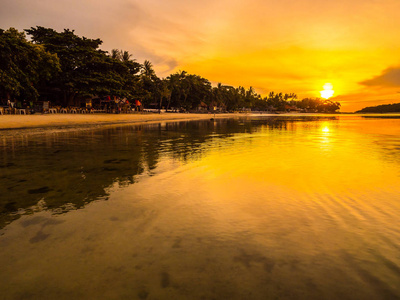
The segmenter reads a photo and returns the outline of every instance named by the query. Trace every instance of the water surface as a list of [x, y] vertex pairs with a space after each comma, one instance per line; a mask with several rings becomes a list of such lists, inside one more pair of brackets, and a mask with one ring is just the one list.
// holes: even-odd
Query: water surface
[[251, 118], [184, 122], [29, 135], [25, 133], [0, 137], [0, 295], [6, 299], [400, 299], [400, 147], [400, 120], [395, 118], [347, 116], [293, 117], [255, 117]]

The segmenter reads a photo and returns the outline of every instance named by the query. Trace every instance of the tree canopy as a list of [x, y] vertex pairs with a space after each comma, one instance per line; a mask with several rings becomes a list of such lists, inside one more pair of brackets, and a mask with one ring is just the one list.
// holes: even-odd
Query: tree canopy
[[400, 103], [392, 103], [394, 104], [378, 105], [379, 106], [366, 107], [356, 112], [359, 113], [391, 113], [400, 112]]
[[37, 26], [24, 31], [31, 37], [31, 41], [27, 41], [25, 34], [14, 29], [0, 30], [0, 98], [27, 98], [31, 100], [41, 99], [55, 101], [62, 105], [76, 105], [83, 97], [117, 97], [132, 100], [139, 100], [146, 106], [172, 108], [188, 110], [213, 110], [215, 106], [224, 111], [250, 110], [267, 111], [285, 111], [293, 109], [312, 112], [336, 112], [340, 107], [340, 103], [327, 100], [305, 98], [299, 102], [295, 93], [280, 93], [270, 92], [266, 98], [257, 93], [254, 88], [234, 87], [218, 83], [214, 88], [209, 80], [198, 75], [180, 71], [163, 78], [158, 77], [151, 62], [146, 59], [143, 64], [138, 63], [128, 51], [114, 49], [109, 53], [100, 49], [102, 43], [101, 39], [93, 39], [77, 36], [73, 30], [65, 29], [59, 33], [53, 29]]
[[0, 92], [3, 97], [16, 99], [23, 98], [35, 99], [39, 96], [38, 87], [39, 83], [49, 79], [60, 71], [60, 67], [59, 60], [56, 54], [52, 54], [46, 51], [44, 47], [27, 41], [25, 34], [22, 32], [18, 32], [15, 28], [11, 28], [5, 31], [0, 28]]
[[55, 30], [38, 26], [25, 31], [32, 37], [32, 41], [37, 44], [42, 45], [48, 52], [57, 54], [60, 62], [61, 70], [51, 81], [49, 86], [54, 90], [59, 90], [63, 93], [64, 101], [72, 104], [76, 95], [86, 96], [95, 95], [99, 96], [112, 95], [122, 97], [131, 96], [135, 79], [134, 76], [139, 70], [140, 64], [130, 59], [130, 53], [116, 50], [109, 55], [98, 47], [103, 43], [100, 39], [89, 39], [85, 37], [80, 37], [75, 34], [73, 30], [66, 29], [62, 32], [56, 32]]

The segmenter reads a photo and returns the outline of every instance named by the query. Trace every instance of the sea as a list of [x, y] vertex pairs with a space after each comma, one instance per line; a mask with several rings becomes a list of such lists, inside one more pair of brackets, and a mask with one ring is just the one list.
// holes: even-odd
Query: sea
[[210, 120], [171, 122], [36, 132], [17, 130], [0, 135], [0, 299], [278, 299], [400, 299], [400, 115], [295, 115], [271, 116], [251, 115], [235, 118], [218, 118]]

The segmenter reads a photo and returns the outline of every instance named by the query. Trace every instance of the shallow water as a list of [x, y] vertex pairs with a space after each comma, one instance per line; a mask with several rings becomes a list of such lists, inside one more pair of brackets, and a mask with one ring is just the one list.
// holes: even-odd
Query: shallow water
[[0, 137], [0, 299], [400, 299], [400, 119], [352, 116], [294, 117], [268, 117], [168, 123], [32, 135], [19, 134]]

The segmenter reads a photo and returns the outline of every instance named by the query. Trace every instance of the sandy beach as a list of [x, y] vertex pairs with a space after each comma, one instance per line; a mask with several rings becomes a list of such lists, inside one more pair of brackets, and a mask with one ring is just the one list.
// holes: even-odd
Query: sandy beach
[[[152, 113], [148, 114], [45, 114], [23, 115], [0, 115], [0, 132], [11, 131], [18, 129], [35, 129], [76, 128], [82, 128], [105, 125], [133, 124], [157, 122], [192, 120], [213, 118], [214, 114], [198, 114], [176, 113], [167, 113], [159, 114]], [[215, 118], [237, 117], [239, 114], [217, 114]]]

